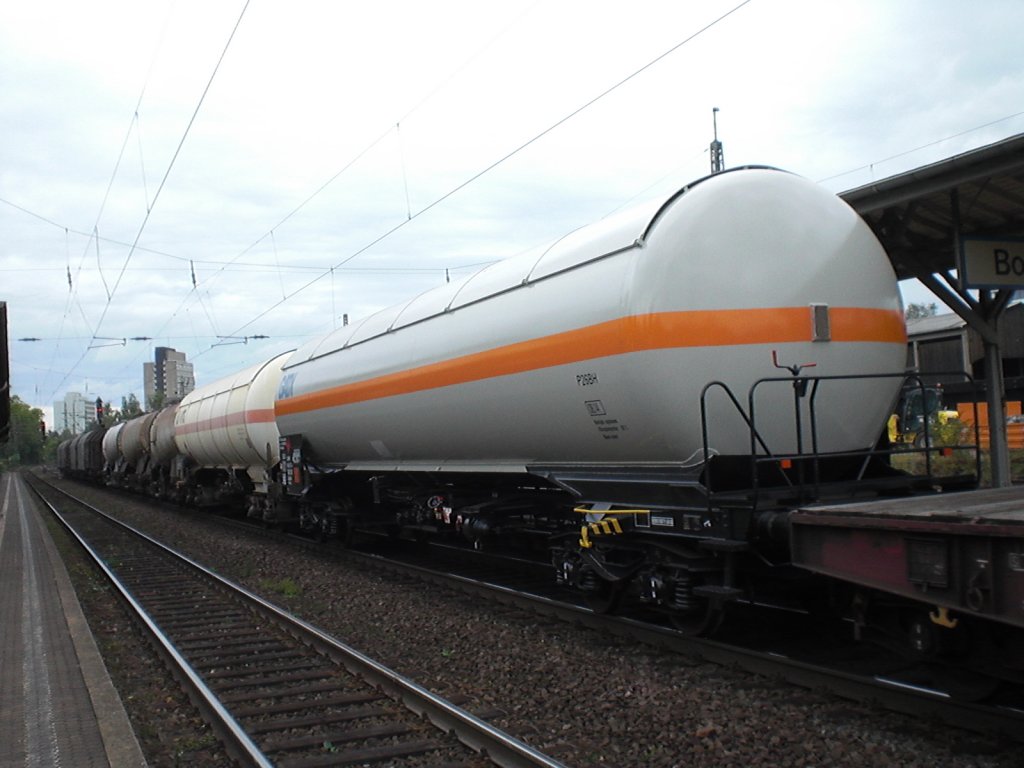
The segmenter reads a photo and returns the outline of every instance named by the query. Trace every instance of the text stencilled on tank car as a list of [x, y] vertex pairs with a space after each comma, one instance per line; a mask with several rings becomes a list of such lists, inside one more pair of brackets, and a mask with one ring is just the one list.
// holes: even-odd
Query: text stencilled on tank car
[[595, 419], [594, 423], [602, 437], [606, 439], [618, 439], [620, 432], [624, 431], [624, 428], [617, 419]]
[[585, 407], [600, 435], [607, 440], [617, 440], [621, 434], [627, 431], [628, 427], [617, 419], [610, 416], [602, 400], [589, 400], [584, 403]]

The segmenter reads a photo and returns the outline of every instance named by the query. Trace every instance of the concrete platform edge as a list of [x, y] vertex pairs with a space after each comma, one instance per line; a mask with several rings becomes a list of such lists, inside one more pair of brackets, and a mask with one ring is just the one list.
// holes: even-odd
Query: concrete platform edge
[[54, 575], [74, 646], [81, 666], [81, 671], [90, 695], [110, 765], [143, 768], [148, 766], [120, 697], [113, 684], [83, 612], [62, 559], [48, 531], [44, 525], [44, 541], [53, 566]]

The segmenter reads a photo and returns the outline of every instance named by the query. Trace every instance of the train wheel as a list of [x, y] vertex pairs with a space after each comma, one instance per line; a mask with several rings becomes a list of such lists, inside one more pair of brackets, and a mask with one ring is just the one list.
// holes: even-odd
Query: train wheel
[[354, 535], [354, 527], [351, 521], [347, 519], [340, 519], [338, 522], [338, 541], [341, 547], [347, 549], [351, 547]]
[[330, 528], [329, 519], [325, 516], [314, 522], [312, 533], [313, 539], [319, 543], [323, 543], [328, 540], [330, 533]]
[[685, 611], [674, 610], [669, 614], [673, 627], [682, 633], [692, 637], [710, 636], [720, 628], [725, 616], [725, 608], [721, 605], [715, 605], [710, 601], [706, 601], [704, 605]]
[[583, 588], [584, 592], [584, 602], [594, 613], [603, 614], [614, 613], [621, 601], [624, 590], [624, 582], [613, 582], [600, 578], [593, 574], [590, 574]]

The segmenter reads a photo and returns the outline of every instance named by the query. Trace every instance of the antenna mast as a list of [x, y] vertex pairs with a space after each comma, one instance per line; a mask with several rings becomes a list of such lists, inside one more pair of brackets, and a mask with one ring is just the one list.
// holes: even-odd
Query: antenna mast
[[713, 112], [714, 138], [710, 145], [711, 169], [711, 174], [717, 174], [725, 170], [723, 144], [718, 140], [717, 131], [717, 114], [720, 108], [714, 107]]

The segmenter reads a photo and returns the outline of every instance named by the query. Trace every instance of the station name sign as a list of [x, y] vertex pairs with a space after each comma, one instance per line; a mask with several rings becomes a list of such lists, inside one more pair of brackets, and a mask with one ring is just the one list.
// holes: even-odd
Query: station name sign
[[960, 272], [961, 284], [967, 288], [1024, 288], [1024, 239], [999, 239], [966, 237], [961, 239], [961, 259]]

